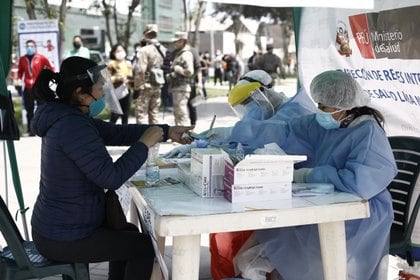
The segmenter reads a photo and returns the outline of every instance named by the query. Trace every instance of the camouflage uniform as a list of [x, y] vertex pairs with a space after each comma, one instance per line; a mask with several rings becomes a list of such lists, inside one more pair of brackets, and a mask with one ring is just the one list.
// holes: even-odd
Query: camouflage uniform
[[160, 48], [162, 54], [165, 54], [166, 50], [157, 40], [152, 40], [149, 44], [141, 48], [137, 55], [138, 61], [135, 68], [134, 85], [134, 90], [140, 90], [140, 94], [136, 101], [136, 107], [135, 114], [137, 124], [157, 124], [157, 116], [159, 112], [160, 100], [160, 90], [161, 86], [155, 86], [148, 82], [148, 72], [152, 67], [161, 68], [163, 62], [163, 58], [156, 47]]
[[[190, 80], [194, 72], [194, 64], [193, 55], [191, 51], [189, 45], [185, 45], [185, 47], [175, 53], [175, 57], [171, 66], [171, 75], [176, 76], [179, 83], [170, 86], [170, 90], [172, 94], [173, 101], [173, 105], [175, 121], [175, 125], [180, 125], [185, 126], [189, 125], [188, 109], [187, 105], [191, 90]], [[177, 70], [174, 68], [180, 69], [180, 68], [175, 66], [181, 66], [183, 70]]]

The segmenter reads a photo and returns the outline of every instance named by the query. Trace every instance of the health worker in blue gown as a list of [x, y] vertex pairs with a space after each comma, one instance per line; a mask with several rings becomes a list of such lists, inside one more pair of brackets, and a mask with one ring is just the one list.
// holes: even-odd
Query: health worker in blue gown
[[[311, 83], [310, 90], [313, 99], [318, 105], [317, 113], [284, 122], [274, 121], [253, 121], [238, 122], [233, 129], [230, 141], [245, 143], [254, 143], [257, 139], [260, 144], [275, 142], [288, 154], [307, 155], [308, 160], [295, 166], [294, 182], [323, 183], [333, 183], [336, 190], [353, 194], [369, 201], [370, 218], [345, 221], [347, 252], [347, 263], [348, 279], [386, 279], [388, 263], [389, 233], [393, 218], [392, 202], [387, 187], [397, 172], [395, 161], [383, 127], [384, 119], [380, 112], [367, 106], [371, 99], [350, 75], [339, 71], [326, 71], [316, 76]], [[280, 278], [279, 273], [285, 280], [316, 279], [323, 279], [323, 271], [317, 225], [300, 226], [256, 231], [252, 237], [256, 240], [254, 246], [247, 245], [249, 249], [243, 251], [235, 260], [238, 268], [244, 278], [257, 279], [265, 279], [266, 272], [273, 279]]]
[[[244, 123], [251, 120], [287, 120], [315, 112], [316, 108], [313, 102], [303, 89], [298, 91], [293, 97], [289, 98], [282, 92], [276, 92], [271, 86], [272, 79], [268, 73], [262, 70], [254, 70], [247, 73], [243, 76], [229, 93], [228, 102], [240, 120]], [[191, 152], [191, 148], [204, 148], [209, 146], [235, 149], [237, 143], [231, 144], [229, 139], [234, 136], [235, 140], [239, 135], [232, 134], [233, 127], [216, 127], [210, 130], [194, 135], [199, 139], [190, 145], [185, 145], [175, 148], [164, 156], [167, 157], [182, 157], [186, 156]], [[244, 147], [246, 152], [251, 153], [254, 149], [262, 147], [253, 145], [257, 143], [249, 143]]]

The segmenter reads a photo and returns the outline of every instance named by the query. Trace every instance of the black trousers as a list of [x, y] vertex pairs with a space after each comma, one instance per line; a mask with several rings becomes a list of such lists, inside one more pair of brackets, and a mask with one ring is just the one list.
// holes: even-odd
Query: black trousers
[[119, 100], [120, 105], [123, 113], [122, 115], [111, 112], [110, 121], [112, 123], [116, 123], [119, 117], [121, 117], [121, 123], [124, 124], [128, 124], [128, 120], [131, 102], [131, 93]]
[[191, 125], [196, 125], [197, 117], [197, 112], [196, 107], [193, 106], [191, 101], [192, 101], [193, 98], [197, 96], [197, 87], [195, 83], [193, 84], [191, 84], [191, 90], [187, 105], [189, 114], [190, 121]]
[[33, 118], [34, 114], [35, 101], [32, 89], [25, 88], [23, 94], [23, 98], [24, 106], [26, 111], [27, 123], [27, 132], [31, 134], [31, 130], [30, 125]]
[[81, 240], [67, 241], [58, 241], [45, 238], [38, 234], [33, 229], [32, 236], [35, 244], [40, 253], [47, 258], [52, 260], [66, 262], [93, 263], [109, 261], [109, 280], [138, 280], [140, 279], [149, 280], [151, 276], [155, 254], [151, 240], [149, 236], [139, 232], [136, 226], [128, 223], [125, 230], [114, 230], [103, 227], [98, 228], [92, 235]]

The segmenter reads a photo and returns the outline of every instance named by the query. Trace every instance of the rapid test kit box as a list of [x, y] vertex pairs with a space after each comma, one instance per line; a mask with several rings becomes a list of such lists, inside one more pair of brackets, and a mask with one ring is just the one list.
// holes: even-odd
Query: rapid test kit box
[[242, 160], [235, 164], [225, 153], [225, 174], [223, 183], [224, 187], [224, 197], [231, 202], [263, 201], [267, 200], [290, 199], [292, 195], [292, 186], [294, 163], [306, 160], [306, 156], [294, 155], [248, 155]]
[[190, 171], [186, 165], [178, 167], [181, 180], [183, 180], [186, 185], [201, 197], [223, 197], [224, 187], [223, 182], [225, 167], [225, 154], [223, 154], [221, 149], [215, 148], [198, 148], [191, 150], [191, 154]]

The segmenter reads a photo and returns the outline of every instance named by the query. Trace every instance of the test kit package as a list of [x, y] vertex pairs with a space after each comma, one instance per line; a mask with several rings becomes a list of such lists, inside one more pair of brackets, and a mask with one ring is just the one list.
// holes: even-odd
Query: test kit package
[[267, 200], [290, 199], [292, 195], [292, 185], [294, 165], [295, 162], [306, 160], [306, 156], [294, 155], [247, 155], [244, 159], [235, 164], [232, 161], [228, 156], [225, 156], [224, 197], [228, 200], [232, 202], [261, 201]]
[[186, 184], [197, 194], [202, 197], [223, 197], [224, 187], [223, 182], [225, 167], [225, 155], [220, 148], [198, 148], [191, 150], [191, 171], [189, 180]]

